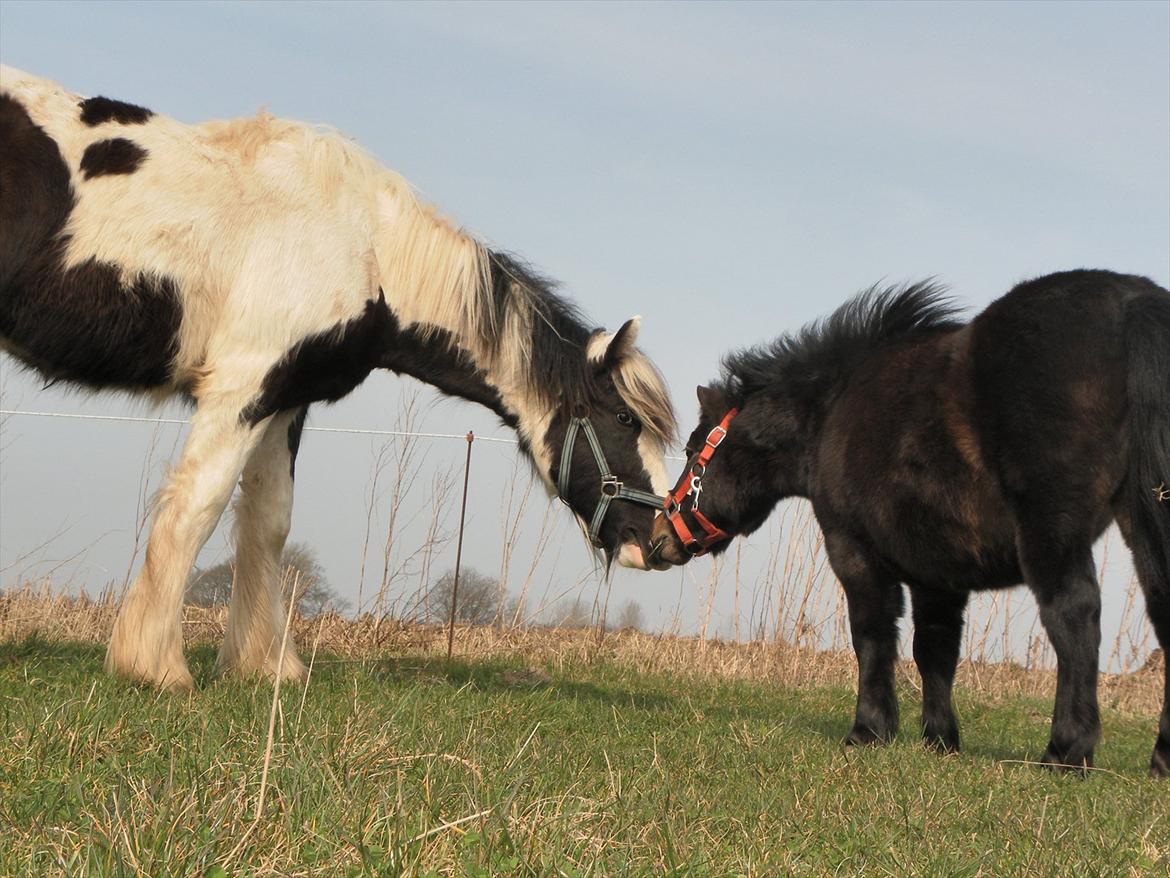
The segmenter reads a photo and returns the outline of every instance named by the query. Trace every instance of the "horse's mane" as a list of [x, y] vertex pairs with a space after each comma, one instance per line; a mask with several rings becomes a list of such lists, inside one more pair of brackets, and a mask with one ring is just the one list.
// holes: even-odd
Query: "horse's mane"
[[[425, 335], [431, 328], [452, 331], [480, 367], [491, 371], [493, 376], [550, 408], [564, 402], [576, 407], [588, 403], [595, 387], [595, 363], [589, 363], [588, 343], [602, 331], [590, 329], [579, 309], [558, 294], [555, 283], [510, 254], [491, 250], [417, 200], [406, 181], [387, 172], [384, 192], [389, 196], [382, 217], [383, 275], [402, 296], [392, 304]], [[677, 428], [671, 401], [660, 373], [640, 350], [632, 349], [611, 374], [619, 393], [649, 434], [663, 447], [673, 441]]]
[[[491, 250], [417, 199], [408, 183], [394, 173], [382, 173], [383, 202], [380, 211], [380, 255], [382, 276], [399, 295], [392, 304], [407, 322], [414, 323], [423, 334], [434, 328], [451, 331], [480, 367], [550, 408], [563, 401], [572, 406], [588, 403], [594, 384], [594, 368], [587, 355], [588, 343], [602, 331], [590, 329], [578, 309], [557, 293], [555, 283], [512, 255]], [[611, 375], [620, 394], [650, 436], [665, 448], [678, 432], [673, 409], [663, 378], [642, 351], [632, 349]]]
[[[489, 254], [491, 279], [490, 300], [480, 313], [490, 312], [493, 318], [483, 320], [483, 337], [495, 338], [497, 357], [520, 360], [519, 364], [534, 381], [533, 392], [548, 403], [564, 400], [571, 407], [587, 405], [594, 386], [597, 363], [589, 357], [590, 343], [604, 331], [590, 328], [578, 308], [557, 293], [557, 283], [540, 274], [530, 266], [510, 254], [494, 251]], [[673, 408], [663, 377], [646, 355], [635, 347], [623, 357], [611, 375], [618, 392], [651, 437], [664, 448], [672, 442], [678, 430]]]
[[735, 352], [724, 358], [722, 365], [722, 388], [737, 405], [755, 391], [782, 386], [790, 392], [826, 392], [835, 381], [848, 374], [860, 359], [878, 347], [923, 333], [954, 328], [961, 324], [954, 318], [961, 309], [948, 298], [946, 288], [932, 279], [917, 283], [882, 287], [875, 285], [853, 297], [830, 315], [807, 325], [796, 333], [784, 335], [771, 342]]

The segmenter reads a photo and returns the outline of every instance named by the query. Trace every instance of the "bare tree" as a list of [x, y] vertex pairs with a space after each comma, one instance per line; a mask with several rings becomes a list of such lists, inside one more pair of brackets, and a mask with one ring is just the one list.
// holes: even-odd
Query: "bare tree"
[[[469, 568], [460, 572], [455, 619], [459, 623], [486, 625], [493, 623], [498, 617], [501, 606], [501, 598], [497, 580]], [[454, 586], [454, 571], [448, 571], [436, 581], [427, 594], [427, 618], [432, 621], [449, 622], [451, 617], [452, 594]]]
[[506, 598], [501, 618], [503, 624], [512, 627], [528, 627], [530, 622], [526, 596], [522, 593]]
[[566, 600], [554, 606], [545, 617], [549, 626], [563, 628], [585, 628], [590, 627], [592, 621], [589, 609], [578, 597], [571, 601]]
[[617, 617], [616, 624], [616, 629], [628, 629], [641, 630], [644, 623], [644, 615], [641, 605], [636, 601], [630, 600], [622, 605]]
[[[348, 606], [348, 602], [338, 596], [330, 587], [326, 581], [323, 568], [310, 546], [304, 543], [297, 542], [286, 545], [281, 560], [282, 570], [292, 568], [299, 581], [299, 596], [296, 609], [300, 615], [310, 617], [319, 615], [327, 610], [342, 611]], [[204, 570], [195, 569], [190, 577], [185, 602], [196, 606], [211, 607], [229, 604], [234, 578], [234, 557]]]

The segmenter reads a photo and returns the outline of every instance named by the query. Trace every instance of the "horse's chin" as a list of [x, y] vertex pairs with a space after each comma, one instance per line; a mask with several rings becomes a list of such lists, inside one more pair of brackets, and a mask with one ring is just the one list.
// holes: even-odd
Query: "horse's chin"
[[670, 564], [662, 561], [648, 561], [645, 552], [637, 543], [624, 543], [620, 548], [616, 556], [616, 561], [620, 566], [640, 570], [662, 570], [669, 569]]
[[616, 557], [617, 562], [620, 566], [634, 569], [645, 570], [649, 569], [643, 551], [639, 545], [632, 543], [626, 543], [621, 545]]

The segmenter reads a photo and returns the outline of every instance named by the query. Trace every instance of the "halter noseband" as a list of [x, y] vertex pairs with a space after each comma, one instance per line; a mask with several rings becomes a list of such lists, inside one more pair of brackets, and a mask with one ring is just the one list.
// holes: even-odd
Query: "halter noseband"
[[648, 492], [628, 488], [611, 473], [596, 433], [588, 417], [574, 417], [570, 419], [564, 440], [558, 477], [558, 493], [562, 501], [569, 505], [568, 496], [572, 458], [578, 430], [583, 430], [597, 464], [600, 475], [600, 496], [588, 528], [588, 538], [595, 547], [602, 548], [599, 533], [611, 502], [616, 498], [659, 508], [661, 504], [661, 497]]
[[[678, 486], [667, 497], [663, 505], [666, 517], [686, 550], [693, 557], [704, 555], [714, 544], [730, 538], [727, 533], [712, 523], [699, 509], [699, 499], [702, 489], [702, 476], [716, 449], [727, 435], [729, 423], [738, 413], [738, 408], [732, 408], [725, 415], [720, 423], [710, 431], [694, 464]], [[690, 512], [704, 532], [702, 536], [695, 536], [682, 518], [681, 504], [688, 496], [692, 497]]]

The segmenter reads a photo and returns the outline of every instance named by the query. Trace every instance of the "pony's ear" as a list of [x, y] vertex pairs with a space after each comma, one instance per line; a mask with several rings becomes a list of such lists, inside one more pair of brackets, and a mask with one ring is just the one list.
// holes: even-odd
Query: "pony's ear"
[[708, 386], [700, 385], [695, 388], [700, 407], [700, 412], [709, 416], [716, 421], [720, 421], [730, 406], [725, 395], [720, 391]]
[[603, 366], [607, 371], [616, 368], [633, 350], [641, 323], [641, 316], [635, 316], [624, 323], [621, 327], [608, 341], [602, 359]]

